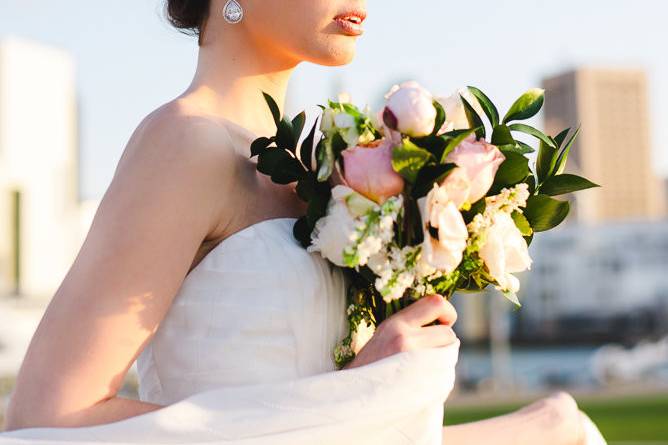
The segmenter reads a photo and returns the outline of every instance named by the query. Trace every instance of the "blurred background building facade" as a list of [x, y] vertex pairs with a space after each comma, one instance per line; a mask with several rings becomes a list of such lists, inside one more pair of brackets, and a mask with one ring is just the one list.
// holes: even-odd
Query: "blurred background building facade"
[[634, 344], [644, 338], [659, 338], [668, 333], [668, 222], [647, 220], [627, 222], [609, 222], [593, 225], [568, 225], [560, 230], [543, 234], [531, 251], [534, 262], [533, 270], [527, 275], [522, 293], [527, 304], [516, 316], [515, 339], [526, 343], [539, 341], [546, 343], [603, 343], [612, 341], [627, 344]]
[[555, 135], [564, 128], [582, 126], [582, 131], [571, 152], [569, 171], [591, 179], [603, 187], [580, 192], [573, 202], [573, 212], [568, 222], [557, 230], [540, 235], [532, 245], [533, 271], [526, 275], [522, 293], [528, 304], [516, 316], [513, 338], [527, 342], [588, 342], [593, 344], [614, 341], [632, 343], [648, 336], [658, 337], [668, 334], [668, 278], [668, 222], [666, 218], [666, 190], [652, 160], [648, 79], [643, 70], [583, 68], [573, 70], [545, 79], [546, 100], [544, 114], [547, 134]]
[[598, 223], [622, 219], [655, 219], [665, 217], [666, 207], [665, 188], [652, 162], [652, 148], [650, 130], [650, 112], [648, 83], [646, 74], [643, 70], [582, 68], [570, 71], [544, 80], [543, 84], [546, 91], [546, 99], [544, 115], [547, 134], [555, 135], [564, 128], [576, 128], [581, 124], [582, 132], [572, 150], [569, 169], [602, 185], [602, 188], [579, 193], [573, 214], [581, 223]]
[[16, 294], [48, 300], [63, 279], [77, 253], [95, 207], [95, 202], [79, 202], [79, 182], [78, 119], [75, 64], [71, 56], [64, 51], [43, 45], [16, 39], [0, 41], [0, 295]]

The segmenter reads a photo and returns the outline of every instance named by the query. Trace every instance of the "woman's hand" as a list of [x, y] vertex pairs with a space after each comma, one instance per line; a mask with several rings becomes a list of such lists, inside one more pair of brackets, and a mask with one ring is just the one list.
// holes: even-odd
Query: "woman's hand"
[[[456, 336], [451, 327], [456, 322], [457, 314], [454, 308], [446, 299], [439, 295], [431, 295], [421, 299], [393, 315], [379, 325], [374, 335], [345, 368], [347, 369], [366, 365], [400, 352], [426, 348], [441, 347], [449, 345], [456, 341]], [[435, 321], [440, 321], [438, 325], [426, 326]]]

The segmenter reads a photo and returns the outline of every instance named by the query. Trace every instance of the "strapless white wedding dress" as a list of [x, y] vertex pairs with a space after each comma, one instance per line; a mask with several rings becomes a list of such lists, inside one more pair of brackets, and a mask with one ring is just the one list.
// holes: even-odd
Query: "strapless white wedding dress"
[[65, 443], [297, 445], [360, 444], [442, 444], [443, 405], [453, 387], [459, 342], [448, 347], [401, 353], [364, 367], [337, 371], [331, 354], [336, 343], [347, 334], [344, 274], [316, 254], [308, 254], [292, 236], [293, 218], [281, 218], [259, 222], [231, 236], [215, 247], [186, 277], [165, 319], [137, 360], [140, 400], [167, 406], [162, 409], [106, 425], [77, 428], [31, 428], [0, 434], [0, 443], [51, 444]]

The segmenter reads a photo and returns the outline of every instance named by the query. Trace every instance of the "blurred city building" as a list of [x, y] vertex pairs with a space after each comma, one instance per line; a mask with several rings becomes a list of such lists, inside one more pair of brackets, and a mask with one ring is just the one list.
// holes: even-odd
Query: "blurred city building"
[[603, 222], [611, 220], [644, 218], [655, 219], [665, 216], [666, 207], [665, 188], [653, 168], [650, 129], [650, 114], [648, 84], [645, 72], [641, 70], [583, 68], [561, 74], [544, 80], [543, 84], [546, 91], [545, 120], [547, 132], [553, 135], [567, 127], [575, 128], [582, 124], [582, 132], [571, 153], [569, 169], [602, 185], [600, 189], [589, 190], [578, 194], [573, 214], [579, 221], [589, 223]]
[[514, 337], [525, 341], [594, 342], [616, 341], [632, 343], [647, 337], [657, 338], [668, 333], [668, 227], [668, 222], [646, 220], [633, 222], [615, 222], [592, 225], [573, 224], [552, 232], [543, 233], [531, 250], [534, 266], [532, 271], [526, 275], [521, 297], [525, 304], [518, 314]]
[[79, 164], [77, 94], [74, 63], [69, 54], [58, 49], [18, 39], [0, 41], [0, 296], [19, 295], [48, 300], [57, 289], [72, 263], [84, 238], [97, 206], [93, 201], [81, 202], [79, 198]]

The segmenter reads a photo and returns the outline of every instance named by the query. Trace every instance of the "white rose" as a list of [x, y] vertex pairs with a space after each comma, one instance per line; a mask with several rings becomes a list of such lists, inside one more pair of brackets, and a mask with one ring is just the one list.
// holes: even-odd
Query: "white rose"
[[[355, 232], [355, 220], [348, 207], [348, 201], [350, 197], [358, 194], [348, 187], [339, 185], [332, 189], [332, 196], [328, 205], [327, 214], [317, 221], [313, 232], [311, 236], [312, 240], [312, 244], [307, 249], [308, 252], [320, 252], [322, 256], [338, 266], [345, 267], [343, 256], [345, 248], [351, 244], [351, 237]], [[367, 199], [360, 197], [359, 201]]]
[[394, 87], [387, 96], [386, 111], [392, 118], [394, 124], [389, 126], [406, 135], [414, 137], [426, 136], [432, 133], [436, 122], [437, 112], [433, 102], [433, 96], [415, 81], [410, 81]]
[[519, 290], [520, 286], [519, 280], [511, 274], [529, 270], [532, 262], [528, 252], [528, 246], [521, 233], [508, 213], [500, 211], [493, 215], [493, 222], [491, 226], [486, 232], [486, 238], [485, 243], [480, 250], [479, 254], [489, 270], [490, 274], [497, 282], [499, 288], [503, 291], [515, 293]]
[[369, 324], [363, 319], [356, 327], [355, 331], [351, 334], [351, 344], [350, 346], [353, 352], [356, 354], [365, 346], [375, 333], [375, 327], [373, 324]]
[[470, 128], [463, 101], [461, 99], [460, 95], [464, 97], [473, 107], [481, 117], [484, 113], [482, 108], [476, 98], [472, 95], [468, 89], [462, 88], [450, 96], [446, 97], [437, 97], [436, 99], [444, 109], [446, 113], [446, 120], [440, 131], [442, 133], [457, 130], [464, 130]]

